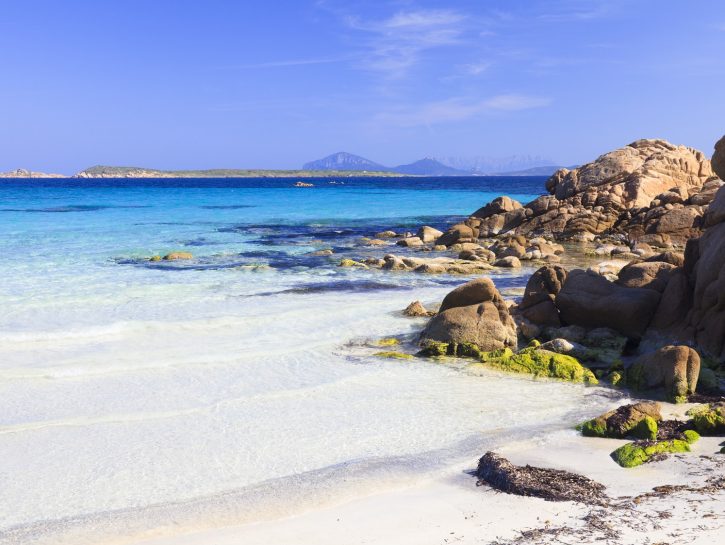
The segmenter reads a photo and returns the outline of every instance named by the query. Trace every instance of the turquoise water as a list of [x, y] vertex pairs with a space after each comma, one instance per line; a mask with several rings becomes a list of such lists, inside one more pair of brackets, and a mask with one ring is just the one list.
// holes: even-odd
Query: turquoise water
[[[594, 388], [494, 374], [474, 378], [454, 367], [417, 360], [404, 363], [373, 358], [370, 341], [390, 334], [412, 339], [425, 322], [403, 318], [399, 311], [415, 298], [434, 303], [464, 279], [337, 268], [340, 259], [401, 251], [398, 247], [370, 250], [358, 241], [383, 229], [414, 230], [423, 223], [442, 228], [504, 192], [526, 202], [538, 194], [543, 179], [473, 179], [345, 180], [344, 186], [317, 179], [315, 189], [292, 188], [288, 180], [223, 181], [106, 181], [0, 182], [0, 457], [0, 543], [92, 543], [161, 527], [173, 518], [179, 531], [200, 526], [260, 520], [414, 480], [480, 453], [483, 447], [526, 430], [565, 426], [606, 402]], [[179, 250], [194, 253], [192, 261], [148, 262], [150, 256]], [[494, 277], [500, 288], [524, 286], [525, 277], [505, 272]], [[332, 257], [308, 255], [325, 247], [335, 250]]]

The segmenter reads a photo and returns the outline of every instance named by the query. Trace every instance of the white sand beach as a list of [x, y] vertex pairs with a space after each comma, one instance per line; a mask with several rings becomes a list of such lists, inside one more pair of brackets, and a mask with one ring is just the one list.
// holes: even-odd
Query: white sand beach
[[[239, 526], [191, 531], [174, 535], [156, 535], [130, 542], [136, 545], [266, 545], [270, 544], [301, 545], [440, 545], [454, 543], [612, 543], [623, 544], [654, 543], [694, 543], [706, 545], [723, 542], [725, 534], [725, 490], [722, 483], [704, 491], [693, 490], [705, 486], [708, 479], [724, 476], [725, 456], [718, 454], [721, 438], [705, 437], [693, 445], [691, 453], [672, 456], [665, 460], [631, 469], [620, 468], [608, 454], [626, 441], [583, 437], [572, 431], [558, 432], [538, 441], [524, 441], [508, 445], [498, 451], [518, 465], [528, 464], [571, 471], [587, 476], [605, 485], [613, 505], [605, 508], [569, 502], [555, 502], [500, 493], [487, 486], [476, 487], [474, 459], [469, 466], [452, 467], [441, 476], [409, 487], [396, 489], [284, 518]], [[683, 416], [687, 406], [666, 405], [664, 413]], [[671, 490], [648, 496], [654, 487], [687, 486], [684, 490]]]

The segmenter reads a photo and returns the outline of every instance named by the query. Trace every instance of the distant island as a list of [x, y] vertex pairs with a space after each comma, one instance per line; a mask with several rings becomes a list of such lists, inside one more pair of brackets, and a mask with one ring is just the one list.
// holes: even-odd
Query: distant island
[[71, 176], [18, 169], [7, 172], [0, 172], [0, 178], [21, 179], [66, 178], [313, 178], [354, 177], [455, 176], [549, 176], [561, 168], [566, 168], [556, 165], [543, 165], [512, 171], [487, 173], [476, 170], [466, 170], [447, 165], [436, 159], [427, 157], [414, 162], [393, 167], [385, 166], [360, 156], [345, 152], [337, 152], [324, 158], [306, 163], [298, 170], [252, 169], [164, 170], [141, 167], [97, 165], [83, 170]]

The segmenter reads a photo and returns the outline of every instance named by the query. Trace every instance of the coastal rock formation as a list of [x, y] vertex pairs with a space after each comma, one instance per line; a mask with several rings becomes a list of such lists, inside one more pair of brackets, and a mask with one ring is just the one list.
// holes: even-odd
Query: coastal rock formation
[[716, 179], [709, 161], [703, 153], [695, 149], [671, 144], [663, 140], [647, 139], [637, 141], [601, 156], [591, 163], [573, 170], [563, 169], [556, 172], [545, 184], [550, 195], [544, 195], [525, 205], [503, 197], [476, 211], [467, 221], [452, 228], [439, 239], [439, 243], [449, 245], [460, 238], [489, 237], [506, 233], [529, 236], [543, 234], [561, 239], [590, 240], [601, 234], [624, 234], [628, 239], [661, 245], [676, 243], [682, 244], [689, 238], [701, 233], [703, 212], [722, 182]]
[[695, 393], [700, 370], [700, 358], [697, 352], [688, 346], [666, 346], [656, 351], [643, 355], [636, 359], [626, 371], [626, 377], [627, 385], [636, 389], [650, 389], [664, 387], [668, 399], [675, 400], [685, 400], [688, 395]]
[[472, 344], [484, 351], [490, 351], [508, 347], [516, 346], [517, 340], [516, 328], [504, 300], [490, 279], [484, 277], [469, 282], [455, 289], [445, 297], [438, 313], [431, 319], [421, 335], [422, 342], [433, 341], [461, 344]]

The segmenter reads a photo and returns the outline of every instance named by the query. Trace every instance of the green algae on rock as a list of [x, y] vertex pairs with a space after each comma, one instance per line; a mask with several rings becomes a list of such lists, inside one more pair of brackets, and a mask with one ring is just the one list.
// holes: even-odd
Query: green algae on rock
[[690, 444], [694, 443], [700, 439], [700, 436], [696, 431], [688, 429], [681, 433], [685, 441], [689, 444]]
[[384, 358], [392, 359], [409, 360], [415, 357], [411, 355], [406, 353], [395, 351], [383, 351], [372, 354], [377, 357]]
[[671, 453], [690, 452], [690, 447], [687, 441], [676, 439], [671, 440], [654, 442], [650, 441], [641, 441], [628, 443], [620, 447], [611, 453], [611, 458], [621, 466], [627, 468], [635, 467], [664, 455]]
[[473, 364], [510, 372], [531, 374], [536, 377], [547, 377], [589, 384], [598, 384], [597, 380], [593, 373], [585, 367], [574, 357], [540, 349], [535, 343], [517, 353], [513, 352], [509, 347], [486, 352], [479, 349], [476, 345], [469, 343], [448, 343], [428, 340], [424, 344], [420, 354], [426, 356], [442, 356], [446, 355], [476, 358], [480, 363]]
[[702, 435], [716, 435], [725, 433], [725, 402], [721, 401], [720, 402], [699, 406], [689, 410], [687, 414], [692, 417], [693, 424], [697, 432]]
[[356, 268], [361, 268], [366, 269], [370, 268], [366, 264], [349, 258], [344, 258], [346, 259], [342, 259], [338, 265], [339, 267]]
[[653, 402], [642, 402], [622, 406], [583, 423], [577, 427], [583, 435], [594, 437], [623, 438], [629, 435], [642, 439], [656, 439], [658, 428], [657, 422], [661, 420], [660, 407], [659, 403]]

